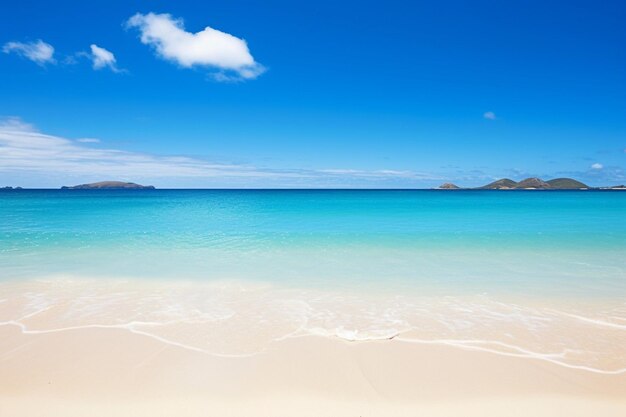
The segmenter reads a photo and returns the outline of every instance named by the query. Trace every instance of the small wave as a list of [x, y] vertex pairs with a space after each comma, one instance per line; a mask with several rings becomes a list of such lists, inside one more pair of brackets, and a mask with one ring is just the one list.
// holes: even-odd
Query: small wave
[[269, 285], [247, 285], [241, 282], [224, 282], [207, 285], [192, 283], [140, 283], [129, 281], [50, 280], [25, 282], [2, 288], [5, 301], [0, 304], [0, 325], [18, 326], [24, 334], [41, 334], [97, 328], [122, 330], [153, 339], [170, 346], [221, 357], [245, 357], [265, 352], [272, 344], [295, 337], [312, 336], [329, 337], [351, 342], [392, 340], [408, 343], [438, 344], [502, 355], [546, 361], [569, 368], [609, 374], [626, 373], [626, 326], [623, 322], [624, 305], [621, 299], [612, 307], [604, 303], [584, 307], [558, 308], [546, 301], [527, 306], [522, 302], [510, 303], [483, 295], [459, 297], [424, 297], [407, 295], [349, 294], [338, 291], [281, 288]]
[[[582, 370], [600, 374], [613, 375], [626, 373], [626, 368], [621, 368], [608, 370], [582, 365], [575, 365], [562, 360], [567, 352], [567, 350], [557, 353], [544, 353], [536, 352], [513, 345], [493, 340], [447, 340], [443, 339], [439, 340], [425, 340], [397, 337], [395, 340], [406, 343], [423, 344], [440, 344], [465, 349], [491, 353], [504, 356], [541, 360], [572, 369]], [[490, 345], [502, 347], [513, 350], [517, 352], [508, 352], [487, 347]]]

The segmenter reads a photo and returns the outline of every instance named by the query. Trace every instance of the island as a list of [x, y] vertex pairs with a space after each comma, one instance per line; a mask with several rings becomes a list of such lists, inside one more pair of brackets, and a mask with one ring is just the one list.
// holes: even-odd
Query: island
[[518, 182], [505, 178], [492, 182], [483, 186], [472, 188], [463, 188], [451, 183], [443, 183], [438, 189], [448, 190], [455, 189], [495, 190], [584, 190], [593, 188], [581, 182], [570, 178], [557, 178], [545, 181], [539, 178], [531, 177]]
[[452, 183], [444, 183], [438, 188], [441, 189], [452, 190], [456, 190], [461, 189], [460, 187]]
[[146, 186], [130, 182], [110, 181], [104, 181], [100, 182], [86, 184], [82, 184], [74, 186], [64, 186], [60, 189], [67, 190], [104, 190], [141, 189], [148, 189], [152, 190], [156, 188], [150, 185]]

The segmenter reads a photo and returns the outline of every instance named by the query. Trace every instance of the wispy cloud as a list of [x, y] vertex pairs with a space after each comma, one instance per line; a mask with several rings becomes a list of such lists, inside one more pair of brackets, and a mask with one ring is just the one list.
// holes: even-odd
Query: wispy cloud
[[424, 173], [417, 173], [413, 171], [405, 170], [387, 170], [383, 169], [379, 170], [366, 170], [344, 169], [323, 169], [316, 171], [322, 174], [335, 175], [347, 175], [360, 178], [374, 178], [378, 179], [393, 178], [402, 178], [420, 180], [432, 180], [439, 179], [442, 177]]
[[496, 120], [497, 118], [494, 112], [490, 111], [488, 111], [483, 114], [483, 117], [488, 120]]
[[595, 163], [591, 165], [591, 169], [597, 170], [601, 170], [605, 167], [600, 163]]
[[204, 30], [194, 33], [186, 31], [182, 19], [172, 17], [170, 14], [157, 14], [151, 13], [143, 14], [137, 13], [127, 21], [126, 26], [130, 28], [137, 28], [140, 32], [141, 42], [154, 48], [158, 56], [164, 59], [175, 62], [179, 65], [186, 68], [197, 67], [210, 67], [218, 70], [213, 75], [217, 81], [229, 81], [235, 79], [254, 79], [265, 71], [264, 67], [253, 59], [245, 40], [207, 26]]
[[121, 72], [124, 70], [118, 69], [116, 59], [113, 53], [104, 48], [98, 46], [94, 44], [90, 44], [91, 53], [89, 56], [92, 62], [93, 69], [97, 70], [105, 68], [109, 68], [112, 72]]
[[32, 125], [25, 123], [20, 118], [9, 118], [0, 124], [0, 171], [35, 171], [44, 173], [57, 172], [66, 172], [77, 174], [124, 176], [139, 176], [143, 177], [162, 176], [184, 177], [188, 176], [243, 175], [262, 175], [252, 169], [240, 166], [213, 164], [198, 159], [176, 156], [159, 156], [119, 150], [94, 148], [83, 144], [94, 143], [90, 138], [84, 139], [72, 140], [39, 132]]
[[204, 159], [184, 156], [156, 155], [90, 146], [100, 141], [90, 138], [70, 139], [43, 133], [21, 119], [13, 117], [0, 121], [0, 173], [9, 174], [18, 179], [27, 176], [41, 183], [41, 179], [48, 181], [53, 177], [66, 182], [72, 177], [83, 181], [110, 179], [133, 180], [149, 180], [162, 179], [163, 183], [175, 185], [193, 184], [199, 186], [237, 186], [288, 187], [397, 186], [401, 183], [405, 186], [415, 185], [420, 181], [441, 179], [435, 175], [410, 171], [385, 169], [376, 170], [332, 169], [279, 169], [263, 168], [242, 164], [214, 163]]
[[41, 40], [30, 42], [21, 42], [13, 41], [5, 43], [2, 49], [4, 53], [14, 53], [30, 60], [42, 66], [49, 63], [55, 63], [53, 46]]

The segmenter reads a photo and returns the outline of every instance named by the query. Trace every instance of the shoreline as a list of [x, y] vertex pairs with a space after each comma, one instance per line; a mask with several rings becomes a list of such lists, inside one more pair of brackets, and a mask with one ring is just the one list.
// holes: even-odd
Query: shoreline
[[559, 415], [587, 415], [592, 410], [602, 410], [602, 416], [619, 416], [626, 412], [626, 374], [604, 375], [570, 369], [546, 362], [468, 351], [449, 346], [417, 345], [394, 340], [386, 341], [350, 342], [314, 336], [285, 340], [273, 345], [265, 352], [248, 357], [220, 358], [182, 349], [118, 329], [85, 329], [43, 334], [23, 334], [15, 326], [0, 326], [0, 373], [5, 377], [0, 380], [0, 413], [17, 417], [46, 416], [78, 416], [90, 409], [89, 415], [151, 416], [175, 414], [185, 416], [205, 415], [210, 412], [235, 416], [322, 415], [401, 416], [422, 413], [435, 416], [478, 415], [485, 413], [508, 414], [513, 407], [522, 415], [554, 416]]
[[549, 300], [536, 299], [529, 305], [493, 300], [483, 296], [406, 298], [327, 291], [283, 289], [266, 284], [222, 281], [212, 283], [126, 280], [50, 279], [0, 282], [0, 408], [0, 415], [19, 417], [76, 417], [91, 416], [152, 417], [178, 415], [185, 417], [213, 415], [238, 417], [261, 416], [329, 416], [394, 417], [424, 415], [439, 417], [511, 415], [512, 410], [524, 416], [587, 416], [620, 417], [626, 413], [625, 325], [623, 300], [618, 300], [616, 310], [606, 310], [606, 300], [567, 312], [553, 310]]
[[340, 289], [330, 290], [284, 288], [262, 283], [247, 283], [239, 281], [191, 282], [71, 279], [0, 281], [0, 328], [16, 328], [24, 336], [48, 335], [90, 330], [118, 330], [151, 339], [170, 346], [222, 358], [243, 358], [265, 353], [276, 345], [292, 339], [319, 337], [346, 343], [366, 343], [387, 342], [428, 346], [439, 346], [549, 363], [566, 368], [607, 375], [626, 374], [626, 305], [622, 299], [596, 300], [583, 305], [571, 300], [535, 299], [507, 299], [483, 295], [414, 297], [405, 295], [350, 293]]
[[[373, 338], [365, 340], [348, 340], [338, 336], [307, 334], [289, 335], [273, 341], [272, 346], [257, 352], [246, 354], [225, 354], [212, 352], [193, 346], [166, 339], [147, 332], [138, 331], [133, 328], [134, 323], [115, 325], [100, 325], [96, 324], [44, 330], [30, 330], [19, 322], [8, 321], [10, 322], [0, 322], [0, 328], [13, 326], [19, 328], [22, 335], [44, 335], [58, 333], [69, 333], [80, 331], [96, 329], [105, 330], [120, 330], [160, 342], [169, 347], [176, 348], [191, 352], [198, 353], [211, 357], [228, 359], [249, 358], [265, 354], [278, 342], [295, 339], [318, 339], [335, 341], [339, 343], [350, 344], [362, 344], [392, 341], [396, 344], [401, 344], [448, 347], [465, 351], [485, 353], [499, 356], [516, 358], [525, 360], [545, 362], [556, 366], [579, 371], [602, 375], [626, 375], [626, 367], [617, 369], [605, 370], [582, 365], [574, 365], [549, 357], [552, 355], [527, 350], [514, 345], [506, 344], [496, 340], [421, 339], [407, 337], [402, 333], [389, 337]], [[499, 351], [489, 346], [501, 346], [513, 352]]]

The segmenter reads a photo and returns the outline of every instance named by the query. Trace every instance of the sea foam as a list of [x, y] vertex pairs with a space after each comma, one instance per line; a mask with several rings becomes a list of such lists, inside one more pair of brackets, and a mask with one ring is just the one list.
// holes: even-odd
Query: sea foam
[[458, 297], [343, 293], [316, 289], [298, 289], [238, 282], [202, 283], [170, 283], [80, 279], [74, 280], [55, 279], [0, 283], [4, 298], [0, 306], [0, 325], [18, 326], [24, 333], [39, 334], [95, 328], [117, 329], [152, 338], [176, 347], [218, 356], [237, 357], [262, 353], [281, 340], [295, 337], [316, 336], [335, 338], [351, 342], [386, 340], [404, 343], [441, 344], [464, 349], [545, 361], [571, 368], [604, 373], [622, 373], [626, 367], [626, 303], [556, 304], [548, 300], [527, 305], [486, 295]]

